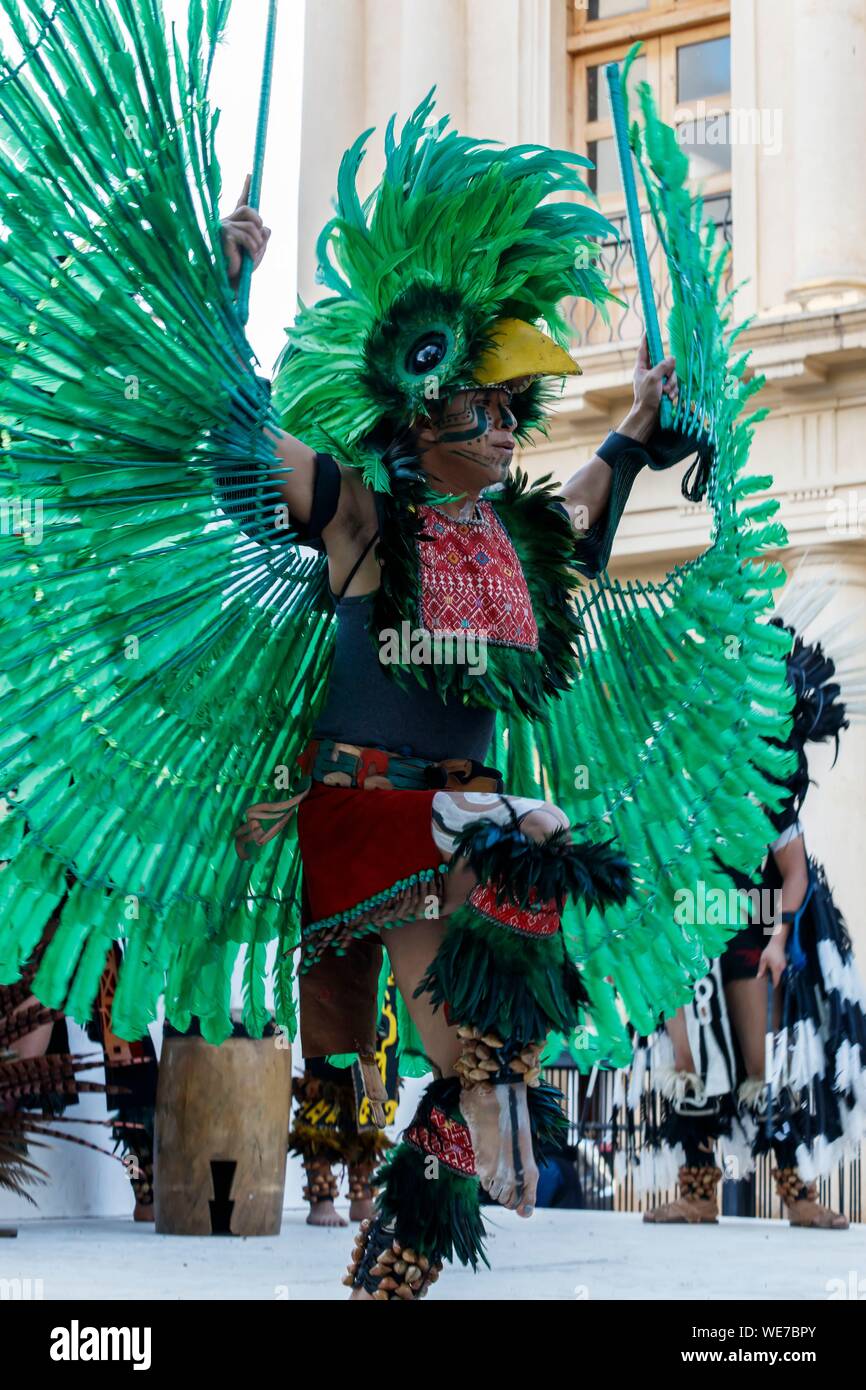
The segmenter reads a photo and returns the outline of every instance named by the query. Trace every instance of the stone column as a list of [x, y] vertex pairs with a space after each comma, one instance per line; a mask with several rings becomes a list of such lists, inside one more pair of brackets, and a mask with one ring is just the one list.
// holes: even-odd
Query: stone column
[[468, 37], [468, 131], [475, 135], [498, 139], [507, 144], [539, 142], [559, 147], [568, 145], [567, 112], [568, 89], [567, 10], [560, 0], [498, 0], [494, 16], [489, 5], [469, 2], [467, 15]]
[[308, 303], [321, 295], [321, 288], [315, 284], [315, 246], [319, 232], [331, 214], [339, 162], [346, 148], [365, 127], [365, 86], [366, 0], [307, 0], [305, 14], [304, 73], [298, 225], [298, 294]]
[[491, 15], [490, 5], [474, 5], [470, 0], [467, 12], [467, 68], [468, 102], [466, 132], [476, 137], [494, 139], [507, 144], [518, 144], [520, 125], [520, 12], [522, 0], [497, 0], [495, 19]]
[[[731, 176], [734, 217], [734, 236], [733, 251], [734, 281], [739, 287], [736, 303], [737, 316], [744, 318], [756, 312], [760, 306], [759, 291], [759, 241], [761, 230], [759, 215], [758, 192], [760, 184], [758, 146], [754, 141], [733, 142]], [[734, 111], [758, 106], [758, 70], [760, 53], [756, 19], [756, 0], [731, 0], [731, 104]]]
[[819, 296], [866, 290], [866, 181], [863, 177], [863, 138], [866, 122], [866, 0], [791, 0], [787, 12], [792, 29], [794, 83], [791, 138], [796, 155], [796, 180], [792, 234], [794, 241], [794, 281], [789, 297], [806, 302]]
[[364, 187], [368, 191], [377, 181], [381, 171], [381, 155], [384, 130], [392, 114], [398, 112], [398, 126], [408, 113], [402, 106], [402, 79], [400, 59], [403, 27], [404, 0], [375, 0], [367, 6], [366, 41], [366, 94], [364, 123], [366, 128], [376, 127], [376, 135], [371, 138], [369, 162], [370, 168], [364, 170]]
[[568, 69], [566, 8], [557, 0], [520, 0], [520, 27], [518, 60], [520, 67], [520, 125], [518, 136], [520, 141], [544, 143], [556, 147], [568, 147], [567, 115], [569, 74]]
[[[428, 91], [435, 85], [438, 112], [451, 116], [454, 126], [461, 131], [466, 127], [467, 101], [467, 53], [466, 6], [463, 0], [403, 0], [399, 50], [394, 52], [394, 62], [400, 65], [400, 113], [404, 116], [413, 110]], [[495, 24], [494, 7], [490, 5], [490, 23]]]

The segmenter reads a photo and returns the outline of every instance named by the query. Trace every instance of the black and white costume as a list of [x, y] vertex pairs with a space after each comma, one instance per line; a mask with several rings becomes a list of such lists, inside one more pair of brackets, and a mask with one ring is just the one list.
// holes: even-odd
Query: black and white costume
[[811, 742], [836, 741], [849, 722], [835, 666], [818, 641], [810, 646], [789, 626], [793, 640], [787, 673], [797, 696], [788, 746], [798, 757], [783, 809], [771, 817], [778, 834], [768, 849], [758, 880], [736, 884], [748, 906], [748, 919], [696, 988], [683, 1013], [696, 1073], [676, 1071], [672, 1041], [663, 1026], [648, 1038], [637, 1039], [632, 1067], [616, 1076], [613, 1113], [619, 1177], [632, 1170], [638, 1190], [649, 1192], [671, 1188], [679, 1177], [682, 1192], [697, 1197], [703, 1191], [692, 1179], [707, 1172], [739, 1178], [750, 1176], [758, 1156], [772, 1150], [777, 1162], [777, 1187], [785, 1197], [779, 1175], [788, 1174], [787, 1198], [797, 1197], [857, 1148], [866, 1130], [866, 995], [853, 958], [850, 938], [821, 865], [807, 854], [808, 888], [799, 910], [782, 914], [789, 923], [780, 1028], [768, 1033], [765, 1077], [747, 1077], [727, 1015], [724, 986], [733, 981], [756, 977], [761, 956], [772, 934], [782, 880], [776, 854], [804, 833], [798, 816], [809, 784], [806, 746]]

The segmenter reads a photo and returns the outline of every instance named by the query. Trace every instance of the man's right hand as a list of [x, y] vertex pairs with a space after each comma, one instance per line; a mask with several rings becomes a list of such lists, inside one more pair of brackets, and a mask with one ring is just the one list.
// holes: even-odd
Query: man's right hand
[[239, 201], [233, 212], [221, 221], [223, 245], [226, 258], [229, 281], [233, 289], [238, 288], [245, 249], [251, 256], [254, 270], [262, 262], [272, 230], [265, 227], [261, 215], [247, 204], [251, 185], [251, 176], [247, 175]]

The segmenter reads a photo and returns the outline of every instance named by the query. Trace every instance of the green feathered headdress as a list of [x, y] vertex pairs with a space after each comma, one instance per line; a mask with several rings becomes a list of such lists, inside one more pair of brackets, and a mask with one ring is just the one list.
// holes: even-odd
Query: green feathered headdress
[[[446, 399], [460, 388], [528, 375], [536, 379], [517, 399], [518, 435], [543, 425], [548, 392], [539, 379], [579, 371], [564, 349], [571, 335], [560, 305], [573, 296], [601, 305], [610, 297], [596, 263], [596, 240], [616, 235], [606, 218], [575, 195], [590, 195], [579, 171], [590, 162], [574, 153], [529, 144], [505, 149], [446, 130], [448, 118], [432, 120], [432, 92], [407, 121], [397, 142], [393, 116], [385, 134], [385, 170], [380, 184], [364, 203], [358, 195], [357, 176], [371, 131], [366, 131], [344, 155], [339, 174], [335, 215], [324, 228], [318, 243], [318, 278], [331, 293], [313, 306], [301, 306], [277, 375], [274, 398], [285, 428], [309, 444], [364, 468], [367, 483], [388, 490], [388, 478], [379, 456], [396, 431], [422, 413], [431, 399]], [[536, 330], [542, 322], [550, 338]]]

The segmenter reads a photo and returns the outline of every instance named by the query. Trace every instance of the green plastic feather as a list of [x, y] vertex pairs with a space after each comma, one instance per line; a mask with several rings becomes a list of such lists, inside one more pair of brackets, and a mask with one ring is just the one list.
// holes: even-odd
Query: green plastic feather
[[[293, 827], [246, 864], [236, 858], [232, 836], [250, 802], [281, 799], [325, 691], [333, 634], [323, 565], [263, 522], [280, 497], [267, 426], [277, 423], [358, 467], [382, 490], [393, 483], [368, 435], [380, 425], [405, 421], [431, 388], [445, 395], [467, 379], [499, 316], [538, 320], [567, 342], [562, 301], [581, 295], [602, 307], [608, 294], [594, 261], [594, 239], [611, 229], [585, 202], [579, 156], [533, 147], [502, 149], [449, 132], [425, 100], [398, 135], [388, 127], [385, 177], [372, 203], [356, 193], [365, 135], [343, 160], [335, 215], [318, 244], [326, 299], [300, 311], [270, 404], [227, 283], [219, 231], [220, 184], [207, 82], [229, 6], [190, 0], [186, 37], [168, 33], [158, 0], [83, 0], [58, 6], [47, 25], [41, 0], [0, 0], [21, 51], [7, 53], [0, 86], [0, 498], [21, 524], [1, 542], [0, 594], [16, 621], [0, 633], [0, 790], [11, 806], [1, 832], [10, 863], [0, 875], [0, 981], [15, 980], [66, 893], [62, 916], [35, 983], [43, 1002], [86, 1014], [103, 945], [125, 940], [112, 1026], [124, 1037], [143, 1034], [164, 994], [169, 1020], [184, 1029], [195, 1014], [211, 1043], [230, 1034], [230, 973], [243, 950], [245, 1022], [262, 1031], [266, 945], [277, 938], [276, 1019], [294, 1035], [290, 958], [299, 938], [299, 856]], [[717, 860], [748, 870], [761, 856], [774, 777], [786, 771], [776, 746], [790, 701], [779, 632], [765, 623], [782, 572], [761, 559], [785, 534], [745, 471], [755, 416], [726, 301], [717, 302], [723, 263], [684, 183], [671, 180], [670, 140], [644, 92], [635, 146], [676, 279], [672, 324], [686, 406], [713, 410], [712, 547], [656, 587], [598, 582], [579, 599], [581, 679], [536, 722], [502, 718], [496, 749], [512, 792], [555, 797], [594, 840], [616, 839], [633, 864], [638, 893], [630, 907], [566, 917], [566, 944], [588, 994], [592, 1045], [576, 1055], [623, 1060], [627, 1014], [640, 1029], [683, 1000], [725, 934], [719, 927], [677, 928], [672, 911], [676, 886], [718, 873]], [[427, 382], [407, 371], [407, 354], [435, 321], [446, 353]], [[528, 391], [521, 433], [543, 424], [547, 393]], [[532, 585], [546, 586], [552, 561], [539, 554]]]
[[[49, 24], [38, 0], [2, 0], [14, 37], [0, 82], [0, 490], [6, 514], [23, 522], [2, 538], [0, 588], [10, 621], [2, 633], [0, 785], [11, 808], [2, 825], [10, 862], [0, 877], [0, 981], [16, 978], [72, 878], [75, 883], [35, 985], [40, 996], [85, 1017], [94, 995], [99, 953], [115, 937], [127, 942], [113, 1023], [119, 1034], [140, 1035], [165, 991], [169, 1018], [181, 1026], [196, 1012], [213, 1041], [230, 1028], [228, 983], [237, 953], [246, 945], [246, 1018], [253, 1032], [263, 1025], [264, 946], [278, 936], [282, 963], [298, 941], [296, 845], [291, 835], [257, 862], [241, 864], [232, 837], [251, 801], [281, 799], [280, 779], [295, 763], [327, 671], [331, 639], [322, 561], [253, 528], [276, 495], [273, 451], [262, 426], [276, 422], [235, 310], [220, 240], [220, 183], [207, 83], [229, 4], [190, 0], [185, 41], [167, 28], [158, 0], [87, 1], [57, 6]], [[293, 1006], [282, 964], [279, 1019], [293, 1030]]]
[[[734, 351], [739, 330], [731, 325], [731, 299], [719, 295], [728, 251], [715, 245], [712, 228], [687, 184], [688, 170], [673, 133], [658, 117], [648, 85], [640, 84], [641, 119], [630, 124], [633, 151], [668, 262], [674, 306], [667, 329], [681, 388], [673, 425], [683, 427], [684, 411], [712, 423], [713, 451], [708, 490], [714, 525], [709, 550], [670, 573], [661, 584], [622, 583], [604, 575], [580, 594], [579, 679], [542, 724], [501, 720], [500, 737], [515, 746], [531, 737], [549, 795], [567, 810], [584, 837], [614, 841], [632, 863], [636, 892], [629, 904], [588, 913], [572, 907], [564, 922], [571, 955], [580, 967], [589, 1000], [580, 1029], [555, 1041], [570, 1048], [579, 1067], [627, 1063], [632, 1055], [627, 1023], [646, 1033], [691, 996], [692, 987], [738, 924], [677, 924], [678, 892], [697, 893], [699, 883], [730, 886], [723, 867], [754, 872], [773, 833], [765, 810], [780, 808], [786, 792], [775, 782], [791, 771], [791, 757], [773, 741], [786, 734], [793, 699], [784, 670], [791, 639], [766, 621], [785, 573], [764, 555], [787, 541], [775, 500], [750, 501], [773, 480], [745, 472], [758, 414], [746, 410], [762, 379], [745, 380], [746, 359]], [[518, 761], [511, 790], [534, 795], [537, 774], [521, 779]]]

